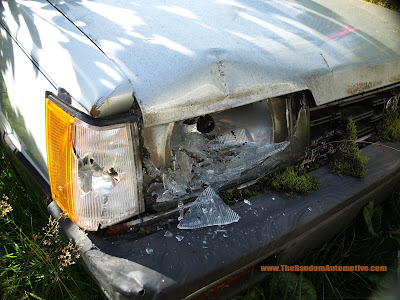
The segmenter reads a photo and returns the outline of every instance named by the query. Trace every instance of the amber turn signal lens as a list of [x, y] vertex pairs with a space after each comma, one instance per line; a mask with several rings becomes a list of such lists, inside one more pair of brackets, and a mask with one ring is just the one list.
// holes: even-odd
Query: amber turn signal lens
[[46, 99], [46, 117], [47, 155], [49, 175], [50, 185], [53, 199], [63, 211], [68, 212], [69, 217], [73, 220], [74, 218], [73, 214], [74, 210], [73, 203], [73, 196], [72, 185], [68, 183], [72, 182], [72, 161], [74, 158], [72, 154], [73, 148], [72, 135], [74, 118], [58, 106], [48, 99]]

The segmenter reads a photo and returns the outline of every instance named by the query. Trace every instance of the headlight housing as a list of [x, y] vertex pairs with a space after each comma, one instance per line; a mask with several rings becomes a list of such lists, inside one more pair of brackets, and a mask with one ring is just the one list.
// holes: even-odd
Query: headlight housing
[[87, 117], [82, 120], [77, 112], [73, 110], [68, 111], [57, 98], [50, 96], [46, 101], [46, 123], [47, 155], [50, 185], [53, 199], [68, 216], [79, 226], [87, 230], [95, 230], [112, 225], [142, 212], [144, 208], [142, 196], [142, 169], [138, 154], [137, 124], [133, 122], [125, 122], [118, 124], [102, 124], [98, 126], [85, 121], [90, 120], [94, 123], [93, 119]]

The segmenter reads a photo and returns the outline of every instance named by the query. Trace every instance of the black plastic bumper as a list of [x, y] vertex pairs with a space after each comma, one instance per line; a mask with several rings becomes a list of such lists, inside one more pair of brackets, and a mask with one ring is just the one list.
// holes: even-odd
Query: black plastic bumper
[[[386, 147], [372, 145], [362, 149], [363, 154], [371, 158], [367, 164], [368, 172], [364, 179], [337, 176], [328, 172], [326, 166], [313, 172], [321, 183], [321, 188], [309, 196], [290, 198], [278, 193], [265, 194], [250, 199], [251, 206], [241, 201], [230, 207], [242, 217], [237, 224], [193, 230], [178, 230], [175, 222], [167, 229], [175, 235], [184, 236], [180, 242], [174, 237], [164, 237], [165, 229], [140, 238], [135, 234], [102, 237], [95, 232], [87, 235], [68, 219], [61, 219], [60, 223], [67, 237], [79, 242], [81, 246], [82, 261], [109, 298], [116, 299], [177, 299], [195, 297], [259, 263], [276, 253], [280, 253], [280, 263], [290, 263], [312, 248], [322, 243], [346, 226], [369, 201], [379, 201], [388, 197], [400, 180], [400, 152]], [[222, 294], [225, 298], [245, 285], [247, 280], [238, 280], [230, 282], [231, 288]], [[48, 208], [53, 217], [58, 218], [61, 212], [53, 201]], [[252, 279], [260, 279], [267, 274], [255, 272]], [[400, 142], [386, 145], [400, 149]]]

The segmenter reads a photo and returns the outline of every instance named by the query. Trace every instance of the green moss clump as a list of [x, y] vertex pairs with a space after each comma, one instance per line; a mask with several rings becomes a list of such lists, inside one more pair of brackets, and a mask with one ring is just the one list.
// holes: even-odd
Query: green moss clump
[[350, 117], [349, 119], [347, 119], [346, 125], [343, 132], [342, 133], [342, 138], [345, 140], [350, 140], [355, 141], [357, 138], [357, 130], [356, 126], [354, 122]]
[[220, 192], [219, 194], [221, 198], [226, 204], [230, 205], [236, 203], [236, 201], [241, 201], [245, 199], [248, 199], [262, 193], [266, 192], [266, 188], [265, 190], [261, 190], [256, 186], [251, 186], [251, 187], [244, 189], [232, 189]]
[[355, 124], [352, 119], [348, 119], [347, 123], [343, 131], [342, 135], [342, 139], [336, 149], [336, 153], [332, 155], [329, 165], [330, 171], [339, 175], [340, 176], [346, 175], [353, 176], [359, 178], [365, 177], [366, 171], [365, 163], [368, 161], [368, 158], [362, 155], [360, 149], [357, 147], [356, 142], [357, 132]]
[[258, 195], [266, 193], [271, 190], [275, 190], [281, 192], [283, 192], [287, 195], [293, 197], [299, 194], [303, 194], [307, 195], [313, 192], [319, 188], [320, 184], [315, 177], [307, 174], [307, 168], [300, 169], [298, 166], [287, 166], [279, 169], [260, 178], [258, 183], [251, 186], [245, 189], [231, 189], [220, 192], [219, 194], [223, 201], [229, 205], [236, 203], [237, 201], [241, 201]]
[[292, 197], [298, 193], [307, 195], [315, 191], [319, 188], [320, 184], [317, 180], [316, 176], [312, 176], [301, 171], [297, 168], [292, 166], [288, 166], [280, 169], [264, 178], [263, 180], [268, 182], [269, 185], [274, 189], [278, 191], [283, 192]]
[[388, 112], [387, 112], [379, 123], [376, 128], [377, 132], [376, 136], [376, 140], [391, 142], [399, 141], [400, 139], [400, 119], [399, 114], [395, 111], [390, 111]]

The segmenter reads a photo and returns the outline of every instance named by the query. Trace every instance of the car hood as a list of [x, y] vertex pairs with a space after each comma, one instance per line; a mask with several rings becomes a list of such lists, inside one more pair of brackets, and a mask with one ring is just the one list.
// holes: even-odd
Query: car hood
[[[264, 99], [303, 90], [311, 90], [317, 105], [395, 83], [400, 81], [400, 18], [398, 13], [358, 0], [316, 1], [305, 0], [291, 1], [216, 0], [192, 1], [138, 1], [96, 0], [92, 1], [52, 0], [52, 4], [64, 14], [108, 56], [128, 78], [132, 89], [142, 111], [145, 127], [154, 126], [227, 109]], [[107, 115], [113, 104], [100, 102], [93, 99], [92, 107], [86, 107], [98, 116]]]

